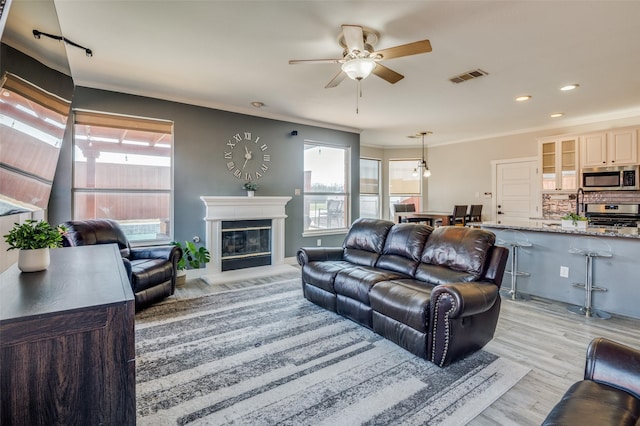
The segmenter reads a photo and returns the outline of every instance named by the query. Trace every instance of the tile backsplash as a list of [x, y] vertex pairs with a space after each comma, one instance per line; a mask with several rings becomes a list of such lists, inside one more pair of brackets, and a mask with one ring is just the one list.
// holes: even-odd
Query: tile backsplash
[[[542, 194], [542, 203], [543, 217], [548, 218], [555, 219], [565, 215], [568, 213], [576, 211], [576, 194]], [[584, 192], [584, 204], [596, 203], [629, 204], [640, 204], [640, 191], [599, 191], [595, 192]]]

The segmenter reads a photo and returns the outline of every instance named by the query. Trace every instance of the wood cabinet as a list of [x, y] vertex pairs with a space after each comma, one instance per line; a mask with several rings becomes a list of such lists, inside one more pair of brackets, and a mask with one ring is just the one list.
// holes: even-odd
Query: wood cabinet
[[51, 264], [45, 272], [20, 273], [15, 264], [0, 276], [0, 392], [1, 396], [0, 425], [99, 424], [135, 425], [135, 376], [134, 297], [116, 244], [51, 249]]
[[593, 167], [623, 165], [634, 165], [638, 163], [637, 129], [632, 128], [630, 129], [619, 129], [607, 132], [586, 135], [581, 137], [580, 141], [581, 163], [582, 167]]
[[539, 140], [539, 150], [540, 166], [542, 178], [542, 192], [554, 192], [563, 191], [572, 192], [578, 189], [578, 138], [573, 136], [571, 137], [563, 137], [544, 139]]

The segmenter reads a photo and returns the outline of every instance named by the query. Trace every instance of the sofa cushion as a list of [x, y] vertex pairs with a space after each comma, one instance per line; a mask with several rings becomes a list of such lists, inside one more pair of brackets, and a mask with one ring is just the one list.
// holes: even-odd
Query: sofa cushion
[[302, 278], [303, 282], [322, 289], [328, 292], [335, 294], [334, 285], [335, 276], [342, 270], [346, 268], [354, 268], [355, 266], [349, 262], [341, 261], [313, 261], [306, 264], [302, 269]]
[[640, 401], [630, 394], [615, 388], [588, 380], [583, 380], [572, 385], [560, 401], [549, 414], [543, 423], [544, 426], [561, 425], [576, 425], [581, 424], [588, 425], [636, 425], [640, 418]]
[[475, 281], [477, 278], [476, 274], [460, 271], [456, 271], [444, 266], [433, 265], [421, 263], [417, 268], [414, 275], [416, 279], [422, 281], [435, 285], [450, 283]]
[[428, 329], [430, 302], [431, 291], [433, 287], [420, 281], [412, 279], [401, 279], [396, 280], [380, 282], [374, 285], [369, 294], [371, 306], [374, 311], [393, 319], [414, 329], [423, 333], [427, 333]]
[[382, 254], [378, 260], [376, 266], [383, 269], [399, 272], [412, 276], [420, 261], [420, 257], [426, 242], [433, 229], [429, 226], [410, 223], [396, 224], [389, 232], [386, 239]]
[[388, 232], [394, 226], [393, 222], [382, 220], [363, 218], [354, 221], [343, 243], [344, 251], [344, 260], [357, 265], [368, 266], [374, 266], [379, 256], [382, 252]]
[[122, 257], [128, 258], [130, 254], [130, 248], [128, 240], [122, 229], [117, 222], [109, 219], [100, 219], [98, 220], [83, 220], [69, 221], [62, 224], [67, 228], [65, 235], [66, 244], [70, 246], [78, 246], [116, 243], [121, 253]]
[[[445, 226], [435, 229], [428, 238], [421, 259], [422, 263], [450, 268], [451, 270], [471, 274], [477, 280], [483, 273], [488, 253], [495, 242], [495, 235], [488, 231], [475, 228]], [[421, 264], [415, 274], [417, 278], [422, 266]]]
[[369, 294], [370, 289], [378, 282], [409, 277], [403, 274], [369, 267], [363, 267], [358, 267], [345, 269], [341, 271], [335, 276], [334, 287], [336, 294], [342, 295], [358, 301], [370, 307]]

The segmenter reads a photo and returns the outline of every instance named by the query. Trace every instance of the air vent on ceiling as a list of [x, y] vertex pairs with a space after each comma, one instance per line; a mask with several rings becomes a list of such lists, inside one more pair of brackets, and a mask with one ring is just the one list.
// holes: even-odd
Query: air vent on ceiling
[[485, 75], [488, 75], [488, 73], [480, 69], [476, 69], [450, 78], [451, 83], [461, 83], [468, 80], [481, 77]]

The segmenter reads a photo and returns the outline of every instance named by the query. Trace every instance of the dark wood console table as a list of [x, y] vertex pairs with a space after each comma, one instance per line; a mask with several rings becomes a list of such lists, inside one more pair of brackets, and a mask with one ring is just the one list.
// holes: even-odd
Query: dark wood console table
[[0, 424], [41, 425], [64, 424], [100, 425], [135, 425], [135, 372], [134, 297], [116, 244], [51, 249], [51, 264], [46, 271], [31, 273], [20, 273], [15, 264], [0, 276]]

